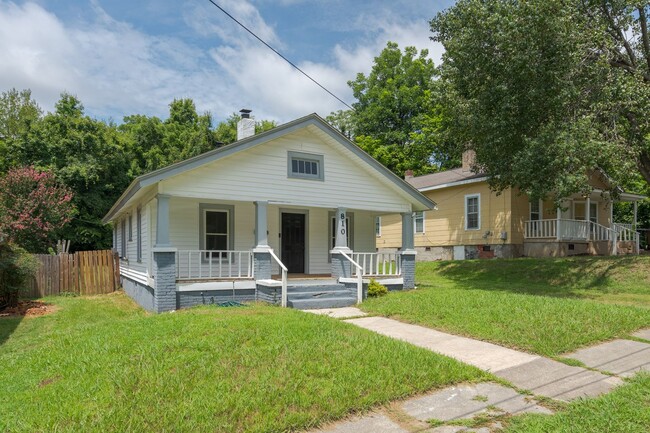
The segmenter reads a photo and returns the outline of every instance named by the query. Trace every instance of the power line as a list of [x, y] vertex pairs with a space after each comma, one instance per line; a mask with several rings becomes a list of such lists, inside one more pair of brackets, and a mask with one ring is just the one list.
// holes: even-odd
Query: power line
[[318, 82], [304, 71], [283, 55], [251, 30], [229, 13], [213, 0], [207, 0], [211, 3], [236, 23], [254, 37], [260, 42], [280, 57], [290, 65], [326, 92], [351, 110], [355, 109], [332, 92]]

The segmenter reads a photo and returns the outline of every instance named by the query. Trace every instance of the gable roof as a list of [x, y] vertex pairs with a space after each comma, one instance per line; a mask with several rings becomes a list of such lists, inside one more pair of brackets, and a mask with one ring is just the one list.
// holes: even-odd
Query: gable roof
[[405, 180], [420, 191], [426, 191], [443, 188], [466, 183], [477, 182], [487, 180], [487, 175], [480, 173], [475, 173], [471, 171], [465, 171], [461, 168], [456, 168], [445, 171], [409, 178]]
[[101, 221], [105, 223], [110, 222], [129, 201], [140, 191], [163, 180], [194, 169], [234, 154], [270, 141], [311, 125], [316, 126], [347, 149], [359, 157], [367, 164], [381, 174], [383, 178], [397, 187], [401, 193], [427, 209], [432, 209], [436, 207], [436, 203], [424, 196], [414, 187], [397, 176], [344, 136], [315, 113], [303, 117], [279, 126], [268, 131], [242, 139], [230, 144], [137, 177], [129, 186]]

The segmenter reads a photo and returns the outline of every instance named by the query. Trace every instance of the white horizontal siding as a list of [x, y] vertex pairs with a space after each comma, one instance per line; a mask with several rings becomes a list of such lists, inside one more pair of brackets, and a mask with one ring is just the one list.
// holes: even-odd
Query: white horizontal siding
[[[302, 131], [286, 136], [168, 179], [162, 182], [162, 191], [167, 194], [185, 197], [207, 197], [224, 200], [250, 201], [265, 200], [333, 208], [342, 207], [390, 212], [409, 211], [411, 206], [406, 199], [385, 183], [377, 180], [378, 174], [358, 157], [347, 151], [339, 144], [327, 144], [313, 134]], [[324, 155], [324, 181], [289, 178], [287, 174], [287, 151], [292, 151]]]
[[375, 214], [368, 212], [354, 212], [354, 229], [353, 233], [354, 237], [354, 252], [376, 252], [375, 218]]

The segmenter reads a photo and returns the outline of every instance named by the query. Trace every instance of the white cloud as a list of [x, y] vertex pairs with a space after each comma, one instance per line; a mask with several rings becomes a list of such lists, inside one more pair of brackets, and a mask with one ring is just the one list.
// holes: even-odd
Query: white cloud
[[[281, 123], [314, 111], [322, 115], [345, 107], [209, 5], [202, 5], [187, 9], [182, 18], [189, 28], [209, 41], [214, 39], [214, 48], [206, 50], [179, 37], [149, 35], [125, 22], [115, 20], [97, 4], [93, 3], [94, 17], [92, 21], [64, 22], [54, 14], [34, 3], [17, 4], [0, 0], [0, 52], [4, 53], [0, 66], [0, 90], [30, 88], [34, 97], [47, 110], [51, 111], [62, 90], [78, 95], [89, 113], [99, 117], [114, 117], [118, 122], [124, 115], [140, 113], [165, 117], [170, 100], [180, 97], [192, 97], [200, 111], [210, 110], [218, 120], [243, 107], [252, 108], [257, 118], [275, 119]], [[427, 21], [417, 22], [401, 21], [385, 16], [362, 16], [366, 25], [373, 30], [361, 41], [332, 47], [330, 63], [301, 62], [297, 65], [346, 102], [352, 102], [351, 92], [346, 83], [359, 72], [369, 72], [373, 60], [391, 39], [403, 47], [414, 44], [417, 48], [431, 47]], [[274, 30], [249, 1], [227, 0], [219, 3], [281, 52], [285, 46]], [[433, 49], [429, 55], [437, 61], [441, 51]]]

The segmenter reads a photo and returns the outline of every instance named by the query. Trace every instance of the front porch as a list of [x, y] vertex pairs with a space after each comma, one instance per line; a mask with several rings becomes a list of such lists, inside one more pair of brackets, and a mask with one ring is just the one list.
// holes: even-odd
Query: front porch
[[554, 219], [528, 220], [524, 224], [524, 255], [530, 257], [582, 255], [600, 255], [639, 254], [639, 244], [640, 240], [639, 233], [633, 230], [630, 225], [618, 224], [614, 223], [610, 228], [592, 221], [556, 218]]
[[[312, 206], [282, 205], [267, 202], [241, 203], [213, 203], [206, 200], [170, 197], [159, 194], [153, 215], [156, 229], [156, 245], [152, 250], [151, 279], [154, 297], [166, 298], [154, 301], [157, 311], [227, 301], [264, 301], [294, 308], [327, 308], [354, 305], [365, 298], [368, 281], [375, 279], [393, 289], [414, 288], [414, 252], [412, 248], [396, 253], [375, 252], [375, 216], [381, 212], [358, 209], [325, 209]], [[412, 212], [403, 212], [407, 246], [413, 242]], [[246, 241], [248, 232], [252, 234], [250, 248], [200, 249], [195, 246], [211, 245], [239, 246]], [[198, 210], [199, 224], [188, 224], [193, 209]], [[179, 232], [189, 233], [188, 228], [197, 231], [186, 238], [179, 237]], [[351, 248], [355, 244], [361, 246], [361, 251]], [[187, 248], [192, 242], [196, 248]]]

